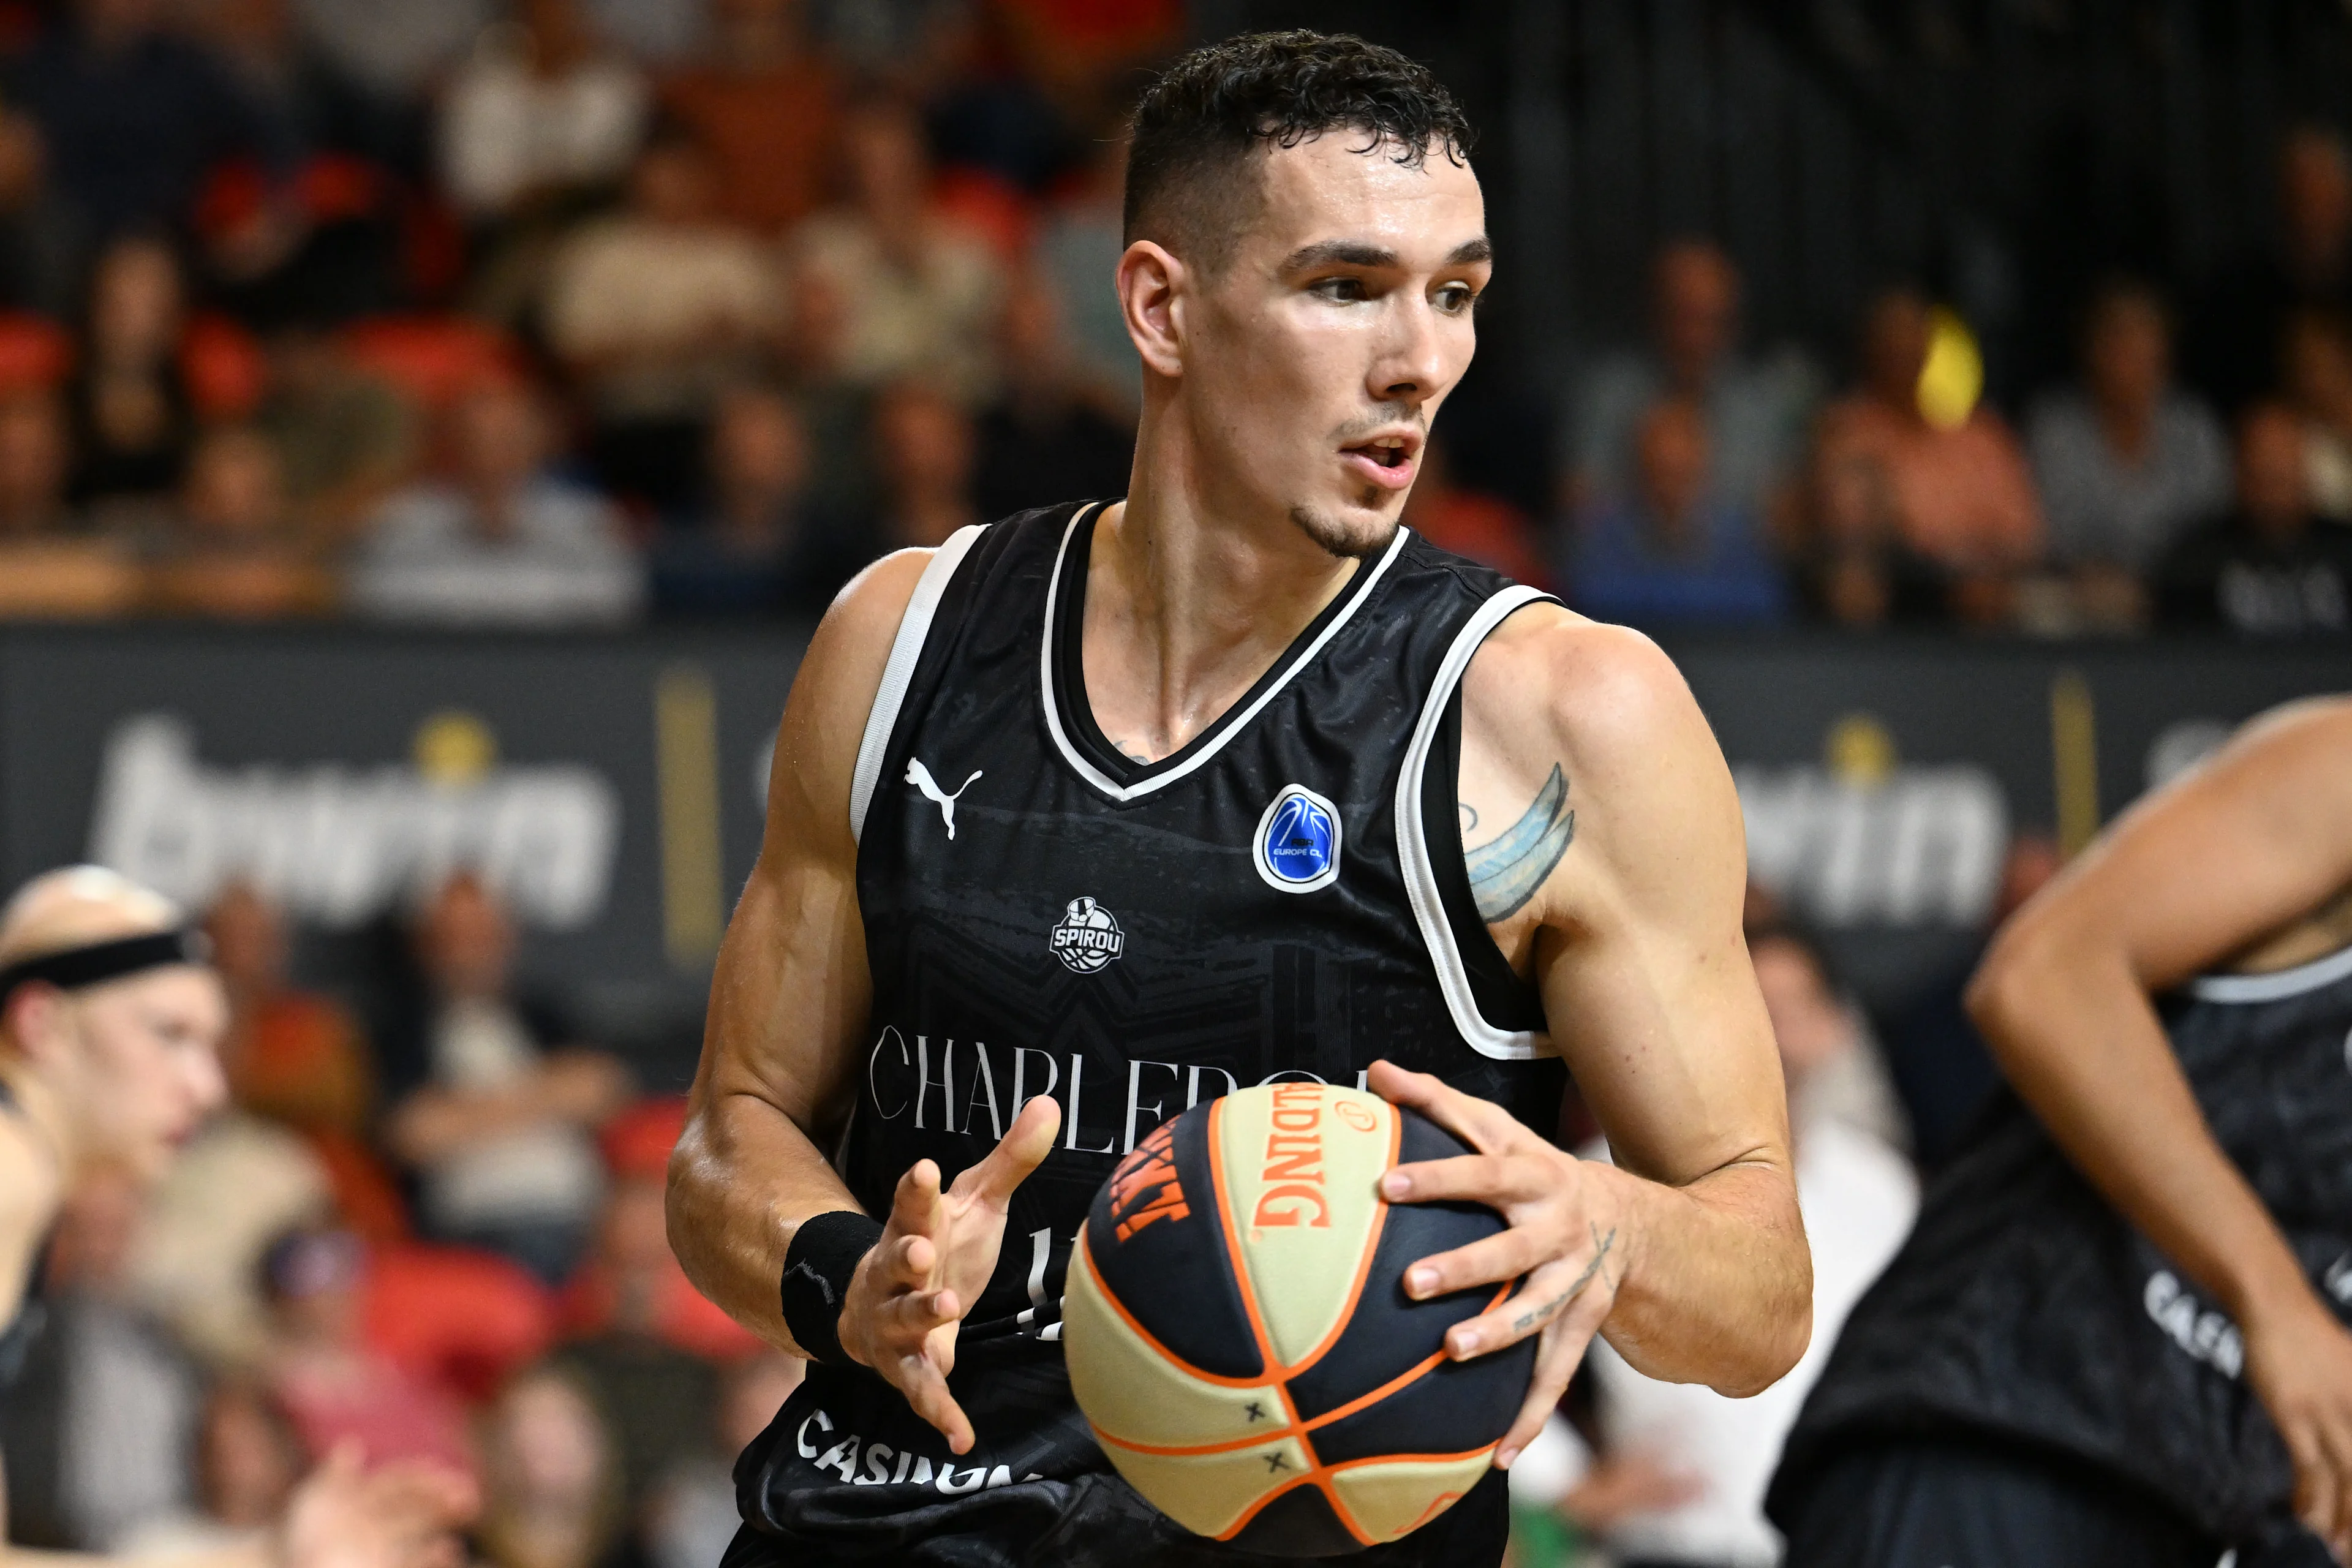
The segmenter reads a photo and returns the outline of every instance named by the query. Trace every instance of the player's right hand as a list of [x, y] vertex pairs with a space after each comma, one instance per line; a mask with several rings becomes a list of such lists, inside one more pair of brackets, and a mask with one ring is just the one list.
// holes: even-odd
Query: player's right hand
[[948, 1389], [959, 1325], [984, 1289], [995, 1268], [1012, 1193], [1050, 1152], [1060, 1126], [1060, 1107], [1047, 1095], [1028, 1100], [997, 1147], [942, 1192], [939, 1165], [926, 1158], [901, 1178], [882, 1237], [856, 1266], [845, 1298], [838, 1328], [843, 1352], [900, 1390], [917, 1414], [945, 1435], [953, 1454], [966, 1454], [975, 1442], [971, 1425]]
[[2325, 1542], [2339, 1563], [2352, 1563], [2352, 1334], [2315, 1298], [2306, 1295], [2268, 1318], [2249, 1316], [2244, 1325], [2247, 1378], [2271, 1416], [2293, 1459], [2295, 1474], [2294, 1509], [2302, 1522]]
[[478, 1492], [470, 1479], [445, 1466], [420, 1460], [395, 1462], [371, 1470], [363, 1468], [359, 1444], [346, 1439], [296, 1488], [278, 1530], [277, 1560], [281, 1568], [462, 1568], [467, 1552], [456, 1531], [468, 1522], [478, 1507]]

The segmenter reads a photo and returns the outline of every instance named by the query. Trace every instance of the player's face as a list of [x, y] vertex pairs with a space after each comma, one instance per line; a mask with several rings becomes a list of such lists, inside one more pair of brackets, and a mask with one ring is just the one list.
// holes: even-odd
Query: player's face
[[144, 973], [71, 995], [68, 1001], [79, 1048], [73, 1051], [73, 1091], [89, 1154], [123, 1166], [142, 1179], [157, 1176], [205, 1116], [226, 1098], [217, 1048], [227, 1025], [227, 1008], [219, 981], [209, 970], [176, 965]]
[[1472, 304], [1491, 272], [1480, 187], [1469, 167], [1434, 150], [1415, 167], [1397, 164], [1392, 143], [1366, 152], [1363, 133], [1340, 130], [1265, 154], [1261, 210], [1189, 321], [1184, 372], [1207, 426], [1199, 437], [1227, 483], [1239, 485], [1255, 503], [1275, 505], [1333, 554], [1368, 555], [1391, 539], [1437, 408], [1465, 371], [1475, 347]]

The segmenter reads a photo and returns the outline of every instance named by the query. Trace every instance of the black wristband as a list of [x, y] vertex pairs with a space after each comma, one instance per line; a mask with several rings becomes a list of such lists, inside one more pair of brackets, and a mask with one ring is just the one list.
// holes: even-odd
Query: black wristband
[[855, 1364], [843, 1350], [839, 1339], [839, 1319], [852, 1276], [860, 1260], [879, 1241], [884, 1226], [865, 1214], [846, 1210], [824, 1212], [802, 1222], [790, 1244], [781, 1282], [781, 1314], [795, 1342], [814, 1361], [836, 1367]]

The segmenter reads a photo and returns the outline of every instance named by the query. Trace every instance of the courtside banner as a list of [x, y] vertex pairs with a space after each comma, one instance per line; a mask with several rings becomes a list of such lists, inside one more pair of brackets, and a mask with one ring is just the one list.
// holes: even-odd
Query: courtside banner
[[[10, 882], [73, 858], [102, 859], [198, 907], [233, 879], [250, 879], [315, 933], [359, 932], [383, 922], [457, 866], [475, 868], [500, 889], [526, 927], [526, 970], [615, 1008], [671, 1015], [692, 1008], [760, 838], [768, 752], [806, 627], [604, 637], [394, 634], [351, 628], [237, 629], [157, 626], [0, 630], [0, 871]], [[1694, 637], [1669, 642], [1735, 767], [1756, 877], [1835, 936], [1856, 982], [1880, 1004], [1972, 949], [1994, 898], [2009, 835], [2025, 829], [2078, 844], [2151, 783], [2194, 763], [2240, 720], [2287, 698], [2352, 687], [2352, 648], [2177, 641], [2062, 645], [2002, 640], [1803, 636], [1755, 641]]]

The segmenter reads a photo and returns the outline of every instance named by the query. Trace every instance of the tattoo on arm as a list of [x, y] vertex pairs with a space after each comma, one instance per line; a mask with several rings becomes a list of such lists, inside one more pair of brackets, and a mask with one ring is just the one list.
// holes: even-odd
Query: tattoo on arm
[[1481, 919], [1490, 925], [1504, 921], [1525, 906], [1563, 857], [1574, 836], [1575, 813], [1565, 806], [1569, 785], [1560, 766], [1555, 763], [1546, 783], [1524, 815], [1495, 841], [1465, 854], [1474, 897]]
[[1594, 1256], [1579, 1276], [1563, 1292], [1549, 1301], [1522, 1314], [1514, 1323], [1514, 1331], [1524, 1331], [1548, 1321], [1581, 1293], [1602, 1270], [1606, 1258], [1612, 1247], [1617, 1232], [1614, 1227], [1603, 1237], [1595, 1226], [1592, 1230], [1595, 1250]]

